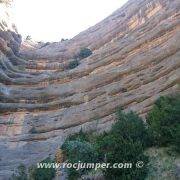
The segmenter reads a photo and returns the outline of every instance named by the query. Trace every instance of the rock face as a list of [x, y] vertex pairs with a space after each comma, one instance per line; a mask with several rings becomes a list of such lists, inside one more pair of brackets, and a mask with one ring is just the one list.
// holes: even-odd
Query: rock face
[[10, 53], [12, 55], [13, 53], [16, 54], [18, 53], [21, 41], [21, 37], [18, 33], [15, 24], [12, 23], [11, 16], [11, 0], [2, 0], [4, 1], [0, 1], [0, 49], [4, 54], [8, 54], [10, 57]]
[[[21, 163], [23, 163], [28, 166], [41, 160], [50, 155], [54, 155], [56, 151], [61, 145], [64, 139], [68, 134], [78, 132], [81, 128], [85, 131], [103, 131], [109, 129], [115, 118], [115, 111], [118, 106], [122, 106], [126, 112], [130, 110], [135, 111], [144, 118], [156, 99], [161, 95], [179, 92], [180, 72], [180, 0], [131, 0], [106, 19], [78, 35], [70, 40], [62, 42], [49, 44], [40, 47], [28, 48], [23, 47], [20, 52], [18, 51], [21, 41], [21, 39], [15, 28], [4, 25], [4, 21], [0, 19], [0, 25], [1, 29], [0, 36], [0, 115], [0, 177], [6, 179], [12, 174], [12, 170]], [[70, 70], [66, 69], [67, 64], [72, 61], [73, 56], [79, 52], [84, 47], [90, 48], [94, 53], [87, 58], [80, 60], [80, 65], [75, 68]], [[1, 2], [0, 6], [8, 6]]]

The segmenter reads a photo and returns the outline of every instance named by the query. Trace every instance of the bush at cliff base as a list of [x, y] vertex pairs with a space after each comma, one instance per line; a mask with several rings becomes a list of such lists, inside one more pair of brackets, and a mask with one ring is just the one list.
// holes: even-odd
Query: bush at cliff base
[[176, 150], [180, 152], [180, 97], [179, 95], [177, 96], [161, 97], [156, 101], [154, 106], [153, 108], [150, 112], [147, 117], [147, 122], [149, 126], [150, 133], [152, 134], [154, 145], [162, 146], [166, 146], [170, 145], [175, 147]]
[[[56, 171], [54, 168], [42, 168], [32, 167], [29, 169], [30, 179], [35, 180], [51, 180], [55, 177]], [[53, 159], [52, 161], [50, 157], [47, 158], [40, 163], [54, 163]]]
[[[63, 146], [63, 150], [65, 150], [66, 154], [66, 155], [68, 158], [68, 162], [71, 163], [78, 163], [79, 161], [82, 163], [96, 163], [97, 161], [97, 157], [98, 157], [94, 147], [93, 146], [93, 145], [88, 142], [83, 142], [79, 140], [75, 140], [73, 141], [66, 141]], [[68, 177], [71, 180], [76, 180], [77, 178], [91, 170], [92, 169], [84, 169], [76, 170], [72, 168], [71, 169], [67, 169]]]
[[[138, 117], [139, 116], [132, 112], [126, 114], [119, 110], [118, 109], [117, 116], [117, 120], [109, 133], [106, 133], [97, 139], [96, 147], [101, 159], [103, 159], [107, 162], [112, 164], [115, 163], [132, 163], [132, 168], [126, 168], [118, 169], [112, 168], [104, 170], [104, 174], [107, 179], [124, 179], [129, 180], [133, 179], [142, 180], [146, 177], [148, 169], [147, 170], [148, 157], [143, 154], [145, 148], [147, 147], [148, 135], [145, 125], [143, 123], [142, 119]], [[136, 168], [136, 163], [141, 160], [144, 164], [144, 167], [140, 168]]]
[[17, 169], [10, 179], [11, 180], [28, 180], [28, 177], [26, 167], [22, 164], [20, 165], [19, 165]]

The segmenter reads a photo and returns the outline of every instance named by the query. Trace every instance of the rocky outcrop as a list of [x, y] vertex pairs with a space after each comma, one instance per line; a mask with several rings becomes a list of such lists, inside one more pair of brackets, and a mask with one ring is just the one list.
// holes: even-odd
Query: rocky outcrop
[[[7, 55], [12, 54], [17, 54], [19, 51], [20, 46], [21, 42], [21, 37], [18, 33], [16, 27], [14, 23], [12, 23], [11, 16], [11, 0], [3, 0], [5, 1], [0, 1], [0, 48], [2, 52], [3, 52]], [[5, 53], [5, 51], [13, 51], [11, 52], [7, 52]]]
[[[68, 134], [76, 132], [82, 128], [85, 131], [101, 131], [108, 130], [115, 119], [115, 111], [118, 106], [122, 106], [126, 112], [130, 110], [135, 111], [144, 118], [156, 99], [161, 95], [179, 92], [180, 72], [180, 30], [180, 2], [176, 0], [131, 0], [107, 18], [101, 22], [76, 36], [70, 40], [62, 42], [48, 44], [44, 47], [24, 48], [17, 54], [20, 41], [20, 37], [14, 29], [10, 31], [11, 36], [10, 41], [3, 38], [0, 48], [1, 52], [0, 77], [0, 169], [0, 176], [8, 177], [14, 168], [21, 163], [23, 163], [28, 166], [39, 161], [52, 154], [52, 156]], [[80, 60], [80, 65], [75, 68], [70, 70], [65, 68], [68, 64], [77, 53], [84, 47], [90, 48], [94, 53], [87, 58]], [[9, 35], [7, 30], [3, 30], [4, 33]]]

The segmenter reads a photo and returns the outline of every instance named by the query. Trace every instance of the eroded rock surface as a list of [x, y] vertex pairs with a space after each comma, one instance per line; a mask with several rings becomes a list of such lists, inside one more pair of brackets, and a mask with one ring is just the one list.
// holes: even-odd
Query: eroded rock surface
[[[40, 161], [49, 155], [53, 155], [63, 142], [64, 138], [69, 134], [79, 131], [81, 128], [85, 131], [103, 131], [109, 129], [115, 118], [115, 111], [118, 106], [122, 106], [126, 112], [130, 110], [136, 111], [143, 119], [152, 106], [154, 102], [159, 96], [179, 92], [180, 70], [180, 0], [131, 0], [106, 19], [78, 35], [72, 39], [67, 41], [56, 43], [46, 44], [45, 46], [28, 48], [25, 44], [19, 53], [19, 49], [21, 40], [14, 25], [4, 25], [3, 20], [0, 19], [0, 119], [0, 176], [5, 178], [11, 175], [13, 169], [23, 162], [27, 166]], [[93, 51], [93, 54], [87, 58], [80, 60], [80, 65], [74, 69], [70, 70], [66, 68], [68, 64], [77, 53], [84, 47], [89, 48]], [[0, 2], [0, 7], [8, 5]]]

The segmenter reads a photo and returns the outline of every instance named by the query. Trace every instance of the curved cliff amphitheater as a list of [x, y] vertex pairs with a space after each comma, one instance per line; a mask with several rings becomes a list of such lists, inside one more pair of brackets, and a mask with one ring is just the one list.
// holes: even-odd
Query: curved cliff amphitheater
[[[131, 0], [122, 7], [101, 22], [79, 34], [71, 40], [55, 43], [46, 44], [42, 46], [25, 42], [21, 42], [21, 37], [17, 32], [15, 25], [11, 22], [10, 15], [11, 5], [9, 0], [4, 0], [0, 2], [0, 177], [9, 175], [13, 169], [21, 163], [28, 165], [38, 162], [56, 151], [61, 145], [65, 137], [69, 134], [77, 132], [82, 128], [85, 131], [103, 131], [109, 129], [115, 118], [115, 111], [118, 106], [122, 106], [125, 111], [133, 110], [145, 119], [147, 113], [151, 108], [154, 102], [159, 96], [178, 92], [180, 76], [180, 0]], [[68, 64], [73, 61], [73, 57], [83, 48], [89, 48], [93, 54], [87, 58], [81, 59], [78, 66], [73, 69], [68, 69]]]

